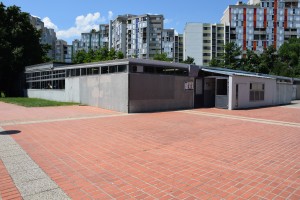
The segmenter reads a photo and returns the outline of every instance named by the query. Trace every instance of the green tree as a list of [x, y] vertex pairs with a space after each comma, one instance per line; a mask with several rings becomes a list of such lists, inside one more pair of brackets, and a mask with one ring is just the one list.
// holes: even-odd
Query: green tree
[[194, 59], [193, 57], [188, 56], [186, 57], [188, 58], [181, 63], [190, 64], [195, 64]]
[[83, 63], [84, 63], [87, 56], [87, 54], [84, 50], [81, 50], [77, 51], [73, 57], [72, 61], [74, 61], [72, 62], [76, 64]]
[[124, 57], [123, 53], [118, 51], [113, 50], [115, 49], [108, 50], [108, 48], [106, 47], [104, 47], [97, 50], [90, 50], [87, 52], [84, 50], [80, 50], [76, 53], [74, 54], [73, 59], [73, 63], [85, 63], [101, 61], [112, 60], [119, 59], [123, 59]]
[[260, 56], [253, 51], [251, 50], [247, 50], [246, 56], [241, 59], [241, 64], [239, 69], [246, 71], [254, 72], [259, 73], [261, 73], [259, 66], [260, 64]]
[[215, 57], [214, 56], [210, 62], [209, 61], [209, 66], [214, 67], [222, 67], [223, 65], [222, 66], [222, 61], [219, 59]]
[[41, 32], [37, 31], [30, 23], [29, 14], [21, 11], [19, 7], [15, 6], [6, 7], [1, 1], [0, 4], [0, 71], [0, 91], [4, 91], [7, 95], [12, 96], [17, 96], [22, 95], [23, 88], [24, 84], [23, 74], [25, 66], [41, 63], [43, 62], [47, 51], [47, 46], [40, 45], [40, 40]]
[[238, 45], [233, 42], [232, 42], [225, 44], [224, 49], [225, 50], [223, 58], [224, 62], [224, 66], [227, 68], [234, 69], [239, 69], [241, 64], [240, 62], [241, 60], [240, 58], [242, 53], [241, 48], [242, 47], [236, 46]]
[[168, 58], [167, 53], [159, 53], [157, 51], [153, 58], [154, 60], [167, 61], [172, 61], [172, 59], [170, 58]]
[[[300, 77], [300, 38], [292, 38], [287, 42], [286, 42], [279, 48], [278, 52], [278, 56], [281, 62], [281, 65], [285, 66], [286, 69], [285, 72], [280, 72], [286, 74], [287, 74], [290, 76]], [[284, 74], [279, 74], [282, 75]]]
[[275, 46], [269, 46], [267, 49], [266, 47], [260, 57], [260, 62], [258, 71], [259, 73], [270, 74], [274, 74], [273, 72], [274, 66], [278, 64], [278, 56], [275, 48], [273, 47]]
[[117, 54], [117, 59], [123, 59], [124, 58], [124, 54], [120, 51], [118, 51]]

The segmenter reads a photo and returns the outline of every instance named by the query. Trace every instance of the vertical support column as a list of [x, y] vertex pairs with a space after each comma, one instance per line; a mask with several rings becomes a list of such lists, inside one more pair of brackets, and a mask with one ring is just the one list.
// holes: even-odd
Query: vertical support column
[[233, 92], [233, 77], [231, 76], [229, 76], [228, 83], [229, 81], [228, 88], [228, 110], [233, 110], [234, 106], [232, 105], [236, 105], [235, 104], [233, 96], [235, 95], [235, 92]]
[[267, 8], [265, 8], [264, 11], [264, 28], [267, 28]]
[[284, 19], [284, 28], [287, 29], [288, 25], [288, 12], [287, 8], [285, 8]]
[[246, 35], [247, 27], [246, 29], [247, 23], [247, 10], [248, 9], [244, 8], [243, 13], [243, 50], [246, 50], [247, 48], [247, 44], [246, 37], [247, 39]]
[[231, 26], [231, 18], [232, 20], [231, 12], [231, 8], [229, 8], [229, 23]]
[[274, 47], [276, 50], [277, 46], [277, 16], [278, 4], [278, 0], [274, 0]]
[[254, 28], [256, 28], [257, 24], [257, 10], [258, 9], [254, 8], [254, 17], [253, 15], [254, 23]]

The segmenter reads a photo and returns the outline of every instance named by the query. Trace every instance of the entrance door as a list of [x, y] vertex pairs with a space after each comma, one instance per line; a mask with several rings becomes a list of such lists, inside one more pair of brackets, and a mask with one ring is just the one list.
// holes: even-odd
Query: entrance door
[[247, 91], [247, 84], [245, 83], [238, 83], [234, 85], [236, 86], [235, 87], [234, 89], [235, 93], [234, 97], [233, 108], [237, 109], [244, 106], [243, 103], [244, 102], [248, 102], [249, 100], [249, 96], [247, 95], [245, 95], [245, 91]]
[[220, 77], [216, 78], [216, 96], [215, 107], [220, 108], [228, 109], [228, 78], [224, 77]]
[[194, 92], [195, 90], [194, 99], [194, 108], [199, 108], [203, 107], [203, 79], [201, 78], [196, 78], [195, 81], [195, 88]]
[[215, 78], [205, 78], [204, 81], [204, 107], [215, 107]]

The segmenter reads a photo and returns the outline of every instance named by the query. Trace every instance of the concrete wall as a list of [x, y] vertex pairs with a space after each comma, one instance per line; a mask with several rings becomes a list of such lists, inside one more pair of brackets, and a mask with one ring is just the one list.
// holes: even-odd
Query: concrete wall
[[172, 76], [152, 74], [129, 74], [129, 112], [143, 112], [160, 111], [169, 110], [184, 109], [193, 108], [194, 104], [194, 90], [185, 90], [184, 86], [186, 81], [194, 81], [194, 78], [188, 77], [176, 76]]
[[70, 78], [66, 78], [65, 81], [65, 85], [66, 101], [71, 102], [80, 102], [80, 78], [78, 77], [72, 77]]
[[81, 103], [89, 105], [122, 112], [128, 112], [128, 74], [126, 73], [107, 74], [99, 76], [92, 76], [80, 77], [80, 95]]
[[[237, 76], [233, 76], [230, 80], [229, 89], [231, 92], [229, 93], [231, 96], [229, 104], [229, 109], [234, 109], [249, 108], [267, 106], [276, 105], [277, 103], [276, 99], [277, 95], [276, 86], [276, 80], [272, 79], [261, 78], [253, 77]], [[250, 101], [250, 83], [264, 83], [265, 86], [264, 99], [263, 101]], [[238, 84], [239, 91], [238, 92], [238, 100], [236, 97], [236, 84]]]
[[43, 89], [28, 89], [27, 92], [27, 96], [30, 98], [37, 98], [51, 100], [57, 101], [66, 102], [68, 101], [66, 97], [66, 93], [65, 90], [61, 90]]
[[293, 90], [293, 86], [292, 84], [282, 83], [277, 83], [276, 86], [276, 101], [275, 103], [276, 105], [287, 104], [291, 103], [292, 99]]

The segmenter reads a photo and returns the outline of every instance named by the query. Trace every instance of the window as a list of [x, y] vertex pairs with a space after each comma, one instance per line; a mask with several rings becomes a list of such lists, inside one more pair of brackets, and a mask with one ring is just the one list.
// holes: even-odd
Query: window
[[126, 72], [127, 66], [125, 65], [119, 65], [118, 68], [118, 72]]
[[227, 95], [227, 79], [217, 79], [217, 95]]
[[250, 83], [250, 101], [264, 101], [264, 93], [265, 87], [263, 83]]
[[108, 71], [108, 66], [102, 66], [101, 69], [101, 74], [106, 74], [110, 71]]

